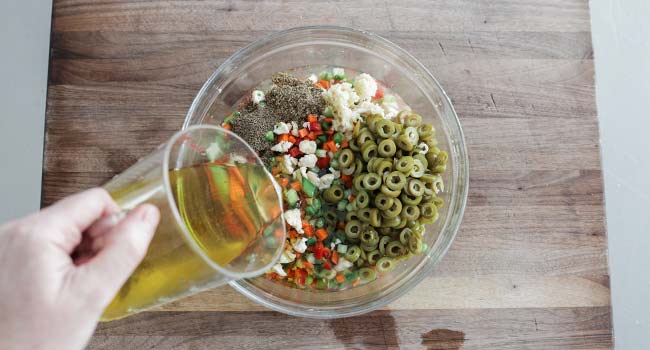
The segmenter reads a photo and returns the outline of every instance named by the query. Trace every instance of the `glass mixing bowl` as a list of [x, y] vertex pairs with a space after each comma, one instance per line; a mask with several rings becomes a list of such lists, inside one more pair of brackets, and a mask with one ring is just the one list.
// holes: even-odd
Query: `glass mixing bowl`
[[239, 99], [276, 72], [287, 71], [307, 71], [309, 66], [335, 66], [368, 73], [400, 95], [409, 106], [424, 117], [425, 122], [434, 125], [441, 148], [449, 153], [448, 168], [444, 176], [445, 190], [442, 196], [445, 202], [437, 222], [426, 227], [426, 233], [423, 238], [427, 248], [423, 253], [401, 263], [396, 269], [372, 282], [349, 289], [335, 292], [292, 288], [260, 277], [232, 282], [231, 286], [257, 303], [284, 313], [299, 316], [325, 319], [352, 316], [375, 310], [398, 298], [414, 287], [431, 272], [449, 248], [458, 230], [466, 204], [468, 185], [468, 157], [461, 126], [449, 98], [429, 71], [412, 56], [391, 42], [371, 33], [338, 27], [318, 26], [291, 29], [275, 33], [244, 47], [223, 63], [206, 82], [191, 105], [183, 127], [199, 124], [218, 124], [235, 108]]

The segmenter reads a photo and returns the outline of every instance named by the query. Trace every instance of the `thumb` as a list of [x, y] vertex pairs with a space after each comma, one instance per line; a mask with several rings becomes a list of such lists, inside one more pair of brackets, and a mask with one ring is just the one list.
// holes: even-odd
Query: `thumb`
[[129, 212], [126, 217], [106, 233], [106, 242], [102, 249], [90, 261], [79, 267], [80, 279], [85, 281], [86, 287], [93, 289], [97, 292], [93, 294], [101, 299], [102, 305], [107, 305], [145, 256], [148, 247], [160, 218], [159, 209], [151, 204], [144, 204]]

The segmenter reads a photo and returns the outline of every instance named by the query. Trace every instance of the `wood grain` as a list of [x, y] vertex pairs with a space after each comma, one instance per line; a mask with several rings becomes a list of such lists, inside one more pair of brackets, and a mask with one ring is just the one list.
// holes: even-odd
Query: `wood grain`
[[332, 321], [303, 320], [267, 311], [225, 286], [163, 306], [158, 310], [100, 326], [89, 349], [313, 348], [313, 343], [324, 349], [355, 348], [382, 349], [607, 349], [612, 347], [606, 237], [594, 86], [594, 72], [587, 0], [409, 0], [396, 2], [275, 0], [187, 1], [121, 0], [116, 1], [54, 0], [43, 185], [44, 206], [77, 191], [102, 184], [157, 146], [180, 127], [193, 97], [215, 68], [241, 47], [272, 32], [294, 26], [324, 24], [348, 26], [373, 31], [403, 47], [430, 69], [451, 97], [465, 131], [470, 157], [470, 195], [463, 224], [454, 244], [435, 272], [413, 291], [379, 311], [361, 317]]
[[100, 325], [96, 335], [91, 342], [89, 349], [137, 349], [148, 348], [191, 349], [202, 348], [273, 349], [289, 348], [296, 349], [353, 349], [573, 349], [608, 349], [612, 348], [611, 335], [611, 326], [608, 307], [588, 308], [508, 309], [456, 310], [423, 310], [381, 311], [354, 318], [325, 321], [294, 318], [272, 312], [173, 312], [147, 313], [120, 321]]

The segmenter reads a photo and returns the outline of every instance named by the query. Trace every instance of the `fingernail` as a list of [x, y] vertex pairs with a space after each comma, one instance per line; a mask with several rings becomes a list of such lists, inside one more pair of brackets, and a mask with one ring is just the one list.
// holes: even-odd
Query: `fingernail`
[[142, 220], [152, 225], [158, 224], [157, 223], [159, 214], [157, 208], [147, 205], [142, 208], [140, 215], [139, 215]]

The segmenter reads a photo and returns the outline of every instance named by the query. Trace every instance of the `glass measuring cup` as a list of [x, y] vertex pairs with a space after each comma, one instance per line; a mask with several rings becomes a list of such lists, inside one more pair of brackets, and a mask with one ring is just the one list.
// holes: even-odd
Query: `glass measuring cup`
[[173, 135], [169, 141], [103, 186], [123, 210], [127, 211], [143, 203], [152, 203], [160, 209], [161, 220], [145, 257], [102, 315], [101, 321], [118, 319], [235, 280], [257, 276], [271, 268], [281, 254], [286, 235], [282, 209], [281, 190], [254, 151], [239, 136], [221, 128], [203, 125], [188, 128]]

